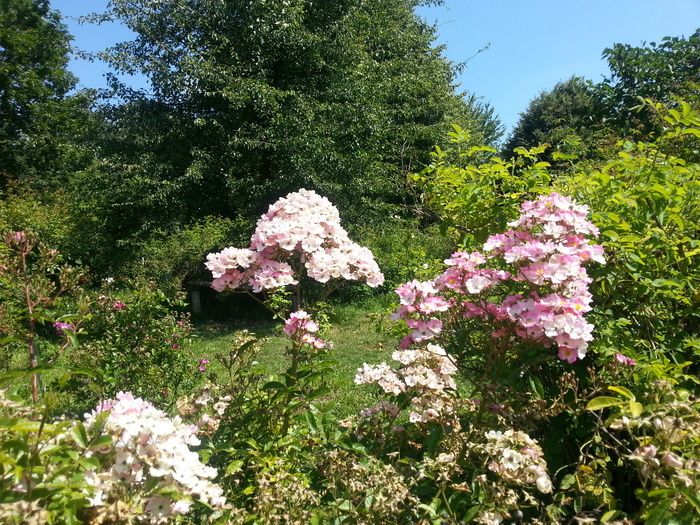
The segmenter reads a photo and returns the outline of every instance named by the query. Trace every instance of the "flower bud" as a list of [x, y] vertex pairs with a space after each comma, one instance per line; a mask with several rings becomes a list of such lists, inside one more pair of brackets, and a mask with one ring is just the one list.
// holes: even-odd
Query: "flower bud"
[[684, 464], [682, 458], [671, 452], [666, 452], [663, 456], [662, 461], [668, 466], [674, 468], [682, 468]]
[[552, 484], [550, 478], [545, 475], [537, 478], [536, 481], [536, 486], [539, 491], [543, 493], [550, 493], [552, 490]]
[[638, 455], [648, 458], [653, 458], [656, 456], [657, 452], [657, 448], [653, 445], [647, 445], [642, 447], [637, 450]]

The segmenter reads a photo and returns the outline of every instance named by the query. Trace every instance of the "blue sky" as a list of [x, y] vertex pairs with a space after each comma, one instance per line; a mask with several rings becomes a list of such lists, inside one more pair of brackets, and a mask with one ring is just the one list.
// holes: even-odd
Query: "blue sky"
[[[616, 42], [638, 45], [643, 42], [658, 41], [664, 36], [690, 35], [700, 24], [700, 0], [446, 0], [442, 6], [420, 8], [420, 14], [438, 26], [438, 42], [446, 46], [444, 53], [453, 62], [463, 62], [487, 45], [488, 49], [470, 60], [458, 79], [460, 89], [474, 93], [493, 105], [507, 128], [512, 127], [531, 99], [541, 91], [574, 74], [599, 82], [607, 72], [607, 65], [601, 57], [602, 50]], [[96, 51], [130, 36], [129, 29], [114, 24], [97, 27], [78, 24], [74, 18], [104, 8], [107, 0], [53, 0], [51, 5], [66, 17], [65, 21], [74, 37], [74, 46], [85, 51]], [[79, 79], [81, 87], [103, 87], [106, 66], [74, 58], [69, 66]], [[135, 85], [144, 85], [143, 79], [135, 78]]]

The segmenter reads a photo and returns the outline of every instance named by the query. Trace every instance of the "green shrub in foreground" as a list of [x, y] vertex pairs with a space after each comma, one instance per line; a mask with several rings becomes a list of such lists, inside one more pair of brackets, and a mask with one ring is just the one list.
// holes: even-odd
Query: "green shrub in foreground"
[[188, 316], [174, 312], [176, 304], [157, 289], [145, 287], [128, 293], [116, 294], [109, 291], [98, 296], [93, 305], [92, 313], [83, 325], [84, 336], [80, 340], [80, 346], [66, 355], [63, 364], [66, 368], [86, 368], [93, 371], [96, 379], [84, 382], [74, 379], [66, 388], [76, 405], [75, 409], [79, 414], [105, 397], [113, 397], [118, 391], [128, 391], [155, 402], [162, 407], [170, 407], [179, 396], [189, 391], [196, 383], [200, 374], [197, 363], [189, 347], [190, 324]]

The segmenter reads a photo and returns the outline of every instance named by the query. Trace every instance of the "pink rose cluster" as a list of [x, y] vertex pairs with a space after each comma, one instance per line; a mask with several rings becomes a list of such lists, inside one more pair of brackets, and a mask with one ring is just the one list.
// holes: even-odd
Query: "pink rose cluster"
[[115, 398], [101, 402], [94, 411], [86, 415], [86, 423], [90, 425], [95, 423], [98, 413], [109, 411], [104, 427], [104, 432], [112, 437], [114, 458], [110, 468], [102, 472], [92, 472], [87, 479], [93, 490], [91, 502], [94, 506], [104, 505], [113, 493], [117, 496], [123, 488], [142, 490], [148, 498], [145, 505], [146, 518], [149, 523], [164, 523], [171, 514], [187, 514], [193, 497], [207, 504], [219, 507], [225, 504], [223, 490], [211, 480], [217, 476], [217, 470], [201, 463], [198, 454], [188, 447], [200, 445], [200, 440], [195, 436], [196, 427], [184, 424], [179, 417], [171, 418], [148, 402], [127, 392], [119, 392]]
[[275, 202], [258, 221], [249, 248], [227, 248], [218, 253], [208, 254], [206, 266], [214, 277], [212, 286], [217, 292], [246, 285], [256, 292], [297, 284], [299, 278], [290, 263], [299, 260], [299, 269], [303, 266], [310, 277], [319, 282], [325, 283], [332, 279], [342, 279], [366, 282], [369, 286], [376, 287], [384, 283], [384, 278], [370, 250], [351, 241], [341, 225], [338, 211], [329, 200], [310, 190], [300, 189]]
[[307, 312], [300, 310], [290, 314], [289, 318], [285, 321], [285, 325], [283, 329], [284, 333], [296, 342], [309, 345], [316, 349], [323, 349], [331, 344], [320, 338], [316, 334], [320, 328]]
[[388, 395], [397, 396], [405, 392], [411, 396], [411, 410], [409, 414], [410, 422], [423, 423], [437, 421], [457, 425], [454, 415], [454, 403], [456, 386], [453, 375], [457, 372], [457, 368], [443, 348], [434, 344], [427, 344], [425, 348], [396, 350], [391, 357], [401, 365], [396, 370], [385, 363], [377, 365], [364, 364], [356, 373], [355, 384], [378, 384]]
[[[439, 314], [456, 310], [465, 317], [489, 320], [495, 324], [494, 337], [513, 335], [548, 346], [556, 344], [560, 358], [570, 363], [583, 358], [592, 335], [593, 326], [585, 320], [584, 314], [591, 309], [590, 279], [583, 264], [593, 261], [604, 264], [603, 247], [589, 243], [587, 236], [598, 236], [598, 229], [587, 220], [588, 209], [556, 193], [521, 204], [521, 216], [509, 225], [511, 229], [502, 234], [490, 236], [480, 253], [457, 252], [445, 262], [448, 268], [432, 282], [408, 282], [397, 289], [401, 305], [394, 315], [394, 319], [403, 319], [412, 332], [401, 341], [400, 347], [405, 348], [439, 336], [444, 326]], [[495, 286], [506, 282], [520, 286], [524, 291], [508, 295], [499, 302], [488, 299], [496, 295]], [[510, 265], [509, 271], [498, 268]]]

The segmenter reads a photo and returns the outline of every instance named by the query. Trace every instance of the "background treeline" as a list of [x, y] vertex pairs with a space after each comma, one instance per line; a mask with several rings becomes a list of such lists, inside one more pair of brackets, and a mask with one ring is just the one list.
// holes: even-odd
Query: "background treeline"
[[[71, 257], [101, 274], [134, 270], [135, 263], [166, 274], [177, 269], [144, 262], [143, 257], [174, 256], [167, 247], [189, 243], [180, 255], [200, 260], [206, 250], [248, 231], [252, 220], [276, 198], [301, 186], [316, 189], [336, 202], [354, 225], [377, 224], [403, 216], [415, 199], [406, 184], [406, 175], [426, 163], [431, 146], [443, 142], [450, 123], [457, 122], [473, 131], [475, 142], [496, 143], [502, 129], [490, 106], [459, 92], [454, 82], [455, 68], [433, 44], [435, 31], [413, 12], [416, 2], [377, 1], [305, 2], [160, 2], [113, 2], [106, 14], [92, 18], [93, 22], [115, 20], [134, 30], [138, 37], [98, 55], [112, 66], [111, 91], [73, 93], [77, 81], [66, 69], [70, 37], [46, 1], [15, 0], [2, 3], [3, 49], [3, 88], [2, 182], [6, 201], [19, 194], [24, 207], [51, 208], [52, 225], [33, 224]], [[119, 73], [138, 73], [148, 79], [148, 90], [135, 90], [119, 81]], [[177, 265], [191, 269], [190, 261], [172, 261]], [[33, 210], [15, 211], [29, 220]]]
[[[200, 277], [202, 256], [210, 249], [246, 236], [255, 217], [279, 196], [301, 187], [316, 189], [337, 204], [350, 226], [385, 243], [390, 230], [398, 246], [404, 244], [401, 231], [432, 222], [406, 175], [427, 166], [433, 145], [446, 145], [451, 124], [456, 123], [469, 133], [469, 144], [497, 145], [503, 130], [492, 108], [454, 84], [458, 65], [448, 62], [434, 44], [435, 30], [413, 11], [420, 2], [388, 0], [323, 2], [217, 1], [111, 1], [108, 12], [90, 17], [89, 22], [119, 21], [134, 31], [137, 37], [97, 55], [112, 67], [109, 91], [75, 91], [76, 80], [67, 69], [71, 38], [47, 0], [5, 0], [0, 7], [2, 56], [0, 64], [0, 181], [2, 192], [0, 223], [4, 228], [32, 230], [99, 278], [118, 273], [158, 280], [162, 286], [178, 289], [184, 280]], [[638, 94], [666, 102], [675, 96], [697, 98], [698, 33], [688, 38], [675, 38], [640, 48], [617, 44], [606, 52], [612, 75], [597, 86], [578, 77], [565, 81], [533, 101], [502, 149], [506, 158], [517, 145], [529, 147], [545, 142], [567, 155], [590, 158], [620, 138], [655, 131], [651, 116], [629, 112]], [[125, 74], [143, 75], [150, 87], [136, 90], [120, 80]]]

